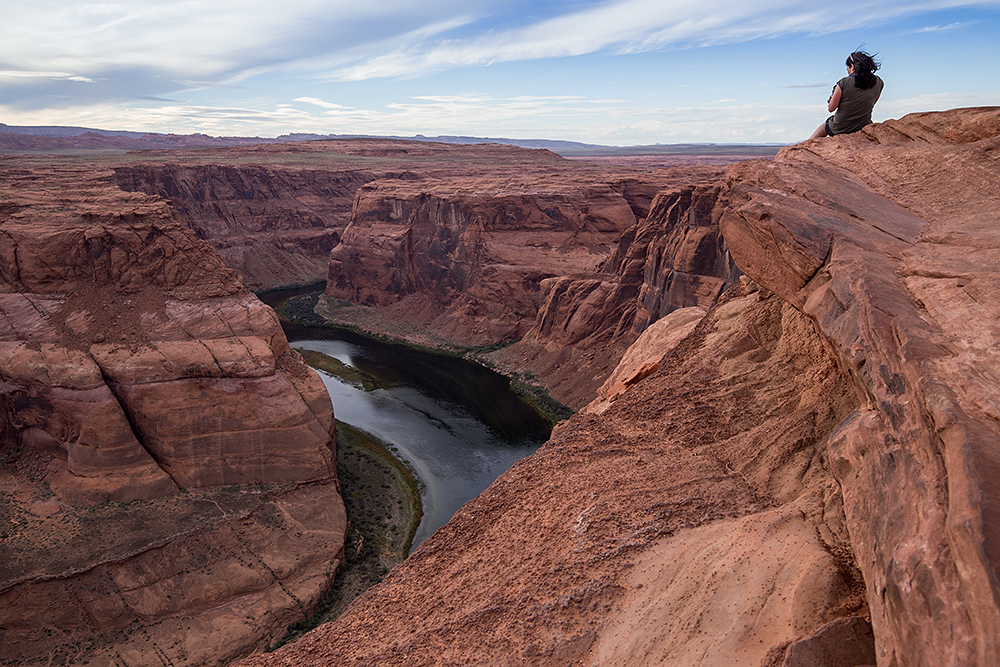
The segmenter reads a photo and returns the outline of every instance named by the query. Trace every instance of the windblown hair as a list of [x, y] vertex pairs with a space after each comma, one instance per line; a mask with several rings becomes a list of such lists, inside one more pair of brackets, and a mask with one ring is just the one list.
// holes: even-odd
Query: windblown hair
[[875, 60], [873, 56], [863, 51], [859, 50], [854, 52], [849, 55], [846, 61], [846, 65], [853, 66], [855, 83], [859, 89], [870, 89], [875, 85], [876, 81], [875, 71], [879, 69], [882, 64]]

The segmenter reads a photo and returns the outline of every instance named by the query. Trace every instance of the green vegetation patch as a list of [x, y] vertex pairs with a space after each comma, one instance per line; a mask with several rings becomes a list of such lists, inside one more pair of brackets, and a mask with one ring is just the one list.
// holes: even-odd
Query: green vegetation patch
[[370, 376], [344, 363], [337, 359], [316, 351], [305, 349], [299, 349], [298, 351], [309, 366], [326, 373], [356, 388], [366, 391], [372, 391], [379, 387], [377, 381]]
[[287, 634], [268, 650], [273, 650], [323, 623], [335, 620], [354, 599], [382, 580], [392, 568], [406, 558], [422, 516], [420, 493], [422, 484], [406, 464], [392, 454], [393, 447], [364, 431], [339, 421], [336, 425], [338, 477], [347, 514], [349, 528], [345, 539], [344, 556], [328, 595], [311, 617], [289, 626]]

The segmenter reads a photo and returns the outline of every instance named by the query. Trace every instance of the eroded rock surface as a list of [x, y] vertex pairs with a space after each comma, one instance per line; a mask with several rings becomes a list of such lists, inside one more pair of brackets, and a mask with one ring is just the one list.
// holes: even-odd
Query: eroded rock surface
[[249, 288], [268, 289], [314, 283], [324, 279], [328, 269], [330, 251], [340, 240], [340, 235], [347, 224], [356, 189], [376, 176], [366, 170], [312, 169], [279, 165], [169, 162], [123, 165], [115, 168], [115, 182], [123, 189], [157, 195], [169, 200], [176, 216], [216, 249], [226, 265], [239, 273]]
[[[333, 410], [321, 381], [289, 347], [273, 312], [252, 296], [211, 247], [175, 220], [163, 199], [126, 193], [111, 184], [111, 174], [83, 163], [60, 166], [4, 170], [0, 184], [0, 504], [5, 519], [0, 574], [0, 643], [4, 654], [25, 664], [118, 658], [125, 664], [213, 664], [280, 636], [289, 621], [301, 620], [324, 592], [341, 551], [346, 522], [334, 475]], [[230, 510], [208, 490], [190, 494], [187, 489], [258, 484], [254, 502]], [[89, 521], [96, 511], [107, 523]], [[108, 513], [109, 505], [131, 508]]]
[[[911, 115], [847, 136], [813, 141], [783, 150], [774, 161], [747, 162], [730, 168], [712, 210], [722, 232], [718, 243], [745, 276], [700, 320], [696, 311], [646, 309], [660, 316], [624, 359], [591, 407], [558, 426], [548, 444], [507, 472], [341, 617], [273, 655], [249, 658], [244, 665], [398, 664], [677, 665], [997, 665], [998, 608], [997, 540], [999, 409], [996, 345], [998, 248], [1000, 108]], [[645, 293], [663, 296], [669, 275], [656, 271]]]
[[497, 665], [642, 664], [767, 664], [783, 655], [787, 645], [836, 619], [856, 615], [864, 609], [860, 572], [853, 568], [837, 483], [822, 461], [826, 436], [856, 406], [856, 394], [808, 319], [776, 297], [746, 291], [714, 309], [682, 343], [667, 351], [660, 369], [631, 387], [599, 417], [581, 413], [561, 425], [540, 452], [521, 461], [422, 545], [380, 585], [355, 602], [339, 620], [270, 655], [250, 658], [245, 665], [407, 664], [414, 665], [492, 664]]
[[490, 356], [504, 368], [531, 368], [555, 397], [576, 409], [589, 403], [629, 347], [653, 323], [676, 310], [691, 307], [709, 309], [739, 276], [719, 231], [719, 174], [714, 169], [662, 172], [664, 189], [655, 196], [647, 215], [628, 228], [598, 269], [589, 275], [563, 275], [542, 281], [543, 300], [532, 327], [518, 343]]
[[623, 233], [645, 214], [657, 190], [657, 177], [643, 173], [619, 175], [586, 165], [562, 160], [550, 154], [500, 147], [478, 148], [463, 172], [417, 179], [382, 179], [359, 189], [350, 224], [331, 256], [325, 303], [320, 304], [319, 313], [334, 317], [337, 300], [371, 307], [385, 321], [401, 321], [459, 345], [487, 345], [520, 339], [533, 326], [549, 289], [546, 281], [557, 276], [594, 276], [612, 253]]
[[[652, 322], [675, 309], [695, 305], [708, 308], [738, 275], [719, 233], [716, 205], [722, 174], [721, 168], [701, 167], [616, 175], [556, 160], [533, 163], [496, 166], [487, 173], [429, 179], [376, 181], [361, 187], [341, 243], [332, 252], [326, 294], [316, 311], [329, 319], [434, 345], [483, 346], [518, 341], [489, 359], [513, 373], [530, 371], [561, 401], [577, 407], [587, 404], [630, 343]], [[365, 305], [363, 309], [344, 307], [344, 303]]]
[[1000, 507], [1000, 358], [996, 355], [1000, 302], [996, 297], [1000, 262], [1000, 108], [986, 108], [914, 115], [870, 127], [855, 135], [805, 143], [782, 151], [773, 162], [748, 162], [729, 170], [732, 204], [721, 224], [736, 263], [749, 275], [813, 317], [865, 399], [841, 425], [830, 442], [830, 464], [842, 487], [853, 546], [866, 580], [880, 665], [986, 665], [1000, 662], [1000, 541], [997, 530]]

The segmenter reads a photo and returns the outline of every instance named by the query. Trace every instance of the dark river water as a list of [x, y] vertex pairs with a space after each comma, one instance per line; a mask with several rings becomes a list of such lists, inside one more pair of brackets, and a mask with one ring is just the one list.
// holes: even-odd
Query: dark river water
[[446, 522], [458, 508], [481, 492], [516, 461], [536, 450], [549, 436], [551, 425], [523, 398], [510, 390], [508, 379], [477, 364], [449, 356], [419, 351], [408, 347], [383, 343], [347, 331], [302, 326], [283, 322], [291, 347], [316, 351], [336, 359], [375, 379], [380, 388], [367, 392], [319, 370], [332, 399], [336, 419], [367, 431], [394, 446], [423, 482], [422, 500], [424, 515], [413, 541], [414, 548]]

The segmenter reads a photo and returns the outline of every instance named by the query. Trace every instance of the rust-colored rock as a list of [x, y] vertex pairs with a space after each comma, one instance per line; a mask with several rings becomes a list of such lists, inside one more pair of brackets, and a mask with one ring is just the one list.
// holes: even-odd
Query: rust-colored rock
[[[516, 465], [337, 620], [273, 655], [250, 658], [245, 665], [395, 664], [684, 665], [996, 665], [998, 615], [996, 442], [1000, 441], [996, 327], [998, 248], [1000, 108], [912, 115], [852, 134], [784, 149], [774, 160], [732, 166], [715, 206], [725, 247], [745, 278], [680, 341], [666, 336], [662, 348], [643, 338], [603, 390], [604, 403], [561, 424], [545, 448]], [[552, 288], [577, 305], [607, 301], [610, 283], [586, 275], [575, 281], [553, 277]], [[548, 352], [567, 365], [588, 326], [555, 328]], [[595, 353], [613, 350], [609, 336]]]
[[692, 307], [709, 308], [739, 275], [718, 229], [718, 172], [711, 169], [691, 170], [688, 174], [677, 171], [663, 173], [667, 187], [653, 199], [649, 214], [628, 229], [599, 269], [587, 276], [571, 275], [551, 278], [542, 282], [543, 300], [533, 326], [518, 343], [491, 356], [502, 366], [515, 369], [527, 367], [538, 375], [555, 397], [576, 408], [588, 404], [630, 344], [655, 321], [677, 309]]
[[[22, 442], [34, 442], [67, 461], [69, 476], [60, 476], [55, 490], [94, 500], [148, 498], [178, 487], [316, 480], [333, 475], [330, 407], [314, 412], [321, 384], [290, 351], [273, 312], [250, 295], [215, 253], [174, 220], [164, 202], [142, 195], [127, 195], [105, 185], [105, 200], [73, 199], [80, 175], [61, 174], [63, 211], [17, 177], [7, 182], [19, 207], [2, 222], [3, 283], [0, 294], [0, 338], [6, 394], [33, 405], [31, 410], [16, 409], [6, 418]], [[95, 479], [119, 466], [118, 478], [147, 479], [149, 489], [140, 484], [103, 493], [93, 488]], [[80, 489], [73, 490], [75, 478], [86, 478]], [[109, 427], [107, 439], [100, 437], [100, 427]], [[308, 405], [297, 386], [310, 396]]]
[[776, 297], [752, 292], [752, 286], [714, 309], [684, 341], [667, 351], [658, 371], [637, 382], [599, 417], [582, 413], [561, 424], [541, 451], [515, 465], [334, 622], [271, 654], [252, 657], [240, 665], [455, 665], [469, 662], [494, 665], [673, 665], [710, 664], [770, 665], [781, 660], [789, 644], [814, 634], [831, 621], [865, 613], [860, 573], [853, 567], [837, 481], [823, 464], [826, 437], [856, 405], [855, 389], [839, 369], [810, 320]]
[[123, 189], [157, 195], [169, 200], [176, 217], [215, 247], [228, 267], [237, 270], [249, 288], [266, 289], [315, 283], [324, 279], [328, 269], [330, 250], [340, 241], [340, 235], [347, 224], [356, 189], [376, 176], [366, 170], [312, 169], [276, 164], [266, 165], [234, 163], [192, 163], [187, 160], [163, 164], [140, 163], [115, 167], [115, 182]]
[[108, 172], [72, 160], [61, 167], [5, 170], [0, 178], [0, 512], [6, 527], [0, 545], [0, 654], [20, 664], [93, 663], [213, 665], [279, 638], [289, 623], [302, 620], [325, 593], [340, 556], [347, 523], [334, 476], [333, 408], [320, 380], [289, 347], [273, 312], [252, 296], [211, 247], [178, 222], [162, 199], [119, 191]]
[[773, 162], [749, 162], [729, 170], [730, 207], [721, 223], [733, 257], [746, 273], [813, 316], [864, 397], [863, 404], [842, 423], [830, 441], [830, 464], [842, 487], [853, 548], [866, 579], [879, 665], [986, 665], [1000, 663], [1000, 544], [997, 519], [1000, 514], [1000, 456], [995, 444], [1000, 441], [1000, 367], [996, 353], [1000, 304], [996, 297], [1000, 251], [1000, 173], [996, 157], [1000, 139], [1000, 108], [987, 108], [914, 115], [867, 128], [856, 135], [813, 141], [783, 150]]
[[332, 251], [326, 296], [369, 306], [391, 307], [392, 312], [444, 336], [468, 344], [488, 344], [522, 337], [539, 311], [540, 283], [552, 276], [594, 272], [623, 233], [636, 220], [630, 201], [613, 184], [593, 182], [572, 172], [556, 174], [495, 174], [477, 178], [457, 176], [431, 181], [377, 181], [359, 190], [351, 221], [340, 244]]

